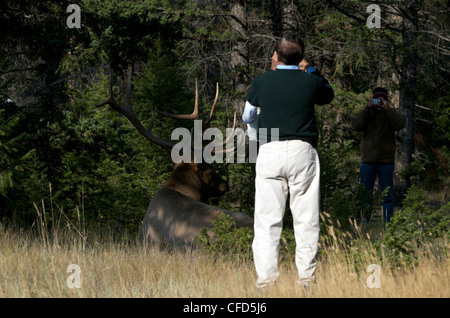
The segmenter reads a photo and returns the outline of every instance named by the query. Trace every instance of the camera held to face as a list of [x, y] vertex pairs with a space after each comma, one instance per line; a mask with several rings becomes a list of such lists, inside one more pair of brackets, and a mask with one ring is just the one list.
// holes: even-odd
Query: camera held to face
[[372, 99], [372, 103], [376, 106], [384, 105], [383, 104], [383, 103], [381, 99]]
[[369, 108], [370, 108], [370, 114], [372, 115], [377, 114], [383, 111], [382, 105], [384, 104], [382, 99], [372, 99], [371, 101], [372, 103]]

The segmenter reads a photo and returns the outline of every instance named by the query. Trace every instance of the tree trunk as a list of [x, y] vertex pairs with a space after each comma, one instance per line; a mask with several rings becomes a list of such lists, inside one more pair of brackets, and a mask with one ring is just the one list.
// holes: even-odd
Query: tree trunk
[[399, 107], [405, 118], [405, 128], [398, 132], [398, 142], [396, 156], [396, 169], [395, 190], [396, 200], [400, 205], [410, 184], [410, 177], [402, 178], [397, 173], [407, 168], [411, 163], [414, 146], [413, 141], [415, 118], [414, 114], [416, 81], [417, 71], [417, 62], [418, 54], [414, 46], [416, 42], [417, 10], [413, 1], [407, 1], [409, 18], [405, 15], [403, 16], [402, 37], [403, 52], [402, 55], [402, 65], [400, 77], [400, 90]]
[[299, 21], [297, 18], [298, 14], [297, 10], [297, 6], [294, 4], [292, 0], [283, 0], [281, 1], [282, 23], [282, 27], [283, 33], [285, 33], [289, 31], [298, 32], [299, 26]]
[[231, 13], [233, 17], [231, 20], [231, 25], [234, 41], [233, 40], [232, 51], [230, 57], [231, 74], [234, 74], [233, 81], [234, 90], [239, 94], [232, 96], [231, 95], [229, 104], [232, 106], [233, 110], [240, 114], [243, 112], [244, 104], [241, 94], [238, 93], [244, 93], [250, 82], [247, 71], [249, 63], [249, 54], [247, 44], [248, 34], [247, 25], [248, 19], [245, 1], [237, 1], [231, 4]]
[[299, 32], [299, 28], [298, 9], [296, 5], [293, 0], [272, 0], [270, 3], [270, 10], [272, 13], [271, 19], [272, 23], [272, 29], [274, 37], [281, 37], [285, 33], [289, 31]]

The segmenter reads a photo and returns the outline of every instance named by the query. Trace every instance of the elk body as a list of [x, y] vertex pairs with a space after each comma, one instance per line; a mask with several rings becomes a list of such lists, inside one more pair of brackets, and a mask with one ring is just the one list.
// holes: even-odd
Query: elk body
[[[253, 230], [253, 219], [243, 213], [228, 211], [206, 204], [207, 200], [212, 197], [219, 197], [225, 194], [229, 188], [228, 184], [215, 172], [211, 165], [204, 162], [199, 163], [189, 162], [182, 162], [175, 165], [172, 174], [159, 191], [155, 194], [150, 203], [140, 229], [139, 235], [141, 240], [158, 244], [178, 246], [188, 246], [193, 244], [195, 238], [204, 227], [214, 240], [211, 230], [213, 226], [212, 222], [223, 212], [233, 218], [237, 227], [247, 227]], [[130, 121], [143, 136], [167, 150], [171, 149], [175, 145], [152, 135], [151, 130], [153, 123], [153, 112], [152, 121], [148, 129], [143, 126], [137, 118], [131, 106], [131, 69], [129, 69], [125, 107], [115, 101], [112, 91], [112, 85], [110, 81], [109, 98], [98, 106], [108, 104], [114, 109], [127, 117]], [[157, 112], [173, 118], [192, 119], [198, 119], [198, 89], [196, 86], [196, 94], [194, 112], [190, 115], [173, 115], [161, 112]], [[205, 126], [210, 122], [218, 96], [218, 89], [216, 95], [209, 118]]]
[[223, 212], [233, 218], [237, 227], [244, 227], [253, 228], [253, 219], [243, 213], [227, 211], [205, 203], [209, 197], [218, 197], [224, 195], [228, 190], [228, 184], [217, 175], [209, 164], [203, 163], [181, 163], [176, 165], [172, 174], [167, 181], [155, 195], [150, 203], [142, 225], [140, 229], [140, 235], [141, 239], [164, 244], [178, 246], [191, 245], [201, 230], [205, 227], [210, 237], [213, 237], [211, 230], [213, 226], [212, 222]]

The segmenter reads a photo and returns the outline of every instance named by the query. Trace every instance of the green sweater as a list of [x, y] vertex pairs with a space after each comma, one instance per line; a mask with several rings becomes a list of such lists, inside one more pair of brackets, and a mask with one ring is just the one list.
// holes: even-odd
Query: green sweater
[[314, 104], [323, 105], [331, 102], [334, 96], [334, 93], [331, 87], [324, 77], [317, 71], [310, 74], [297, 70], [278, 69], [274, 71], [271, 70], [255, 78], [249, 91], [246, 98], [253, 106], [260, 107], [260, 112], [258, 120], [258, 130], [262, 128], [267, 128], [267, 142], [272, 141], [271, 136], [271, 128], [279, 128], [279, 140], [290, 140], [299, 139], [310, 143], [313, 147], [317, 147], [318, 135], [314, 108]]

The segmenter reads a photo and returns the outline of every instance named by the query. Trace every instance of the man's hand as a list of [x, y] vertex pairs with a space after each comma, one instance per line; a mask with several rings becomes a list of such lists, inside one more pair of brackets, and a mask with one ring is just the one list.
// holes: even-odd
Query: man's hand
[[299, 66], [300, 70], [304, 71], [305, 73], [307, 70], [310, 66], [310, 64], [304, 59], [300, 62]]
[[389, 101], [380, 98], [382, 104], [376, 105], [378, 104], [374, 104], [373, 99], [370, 99], [367, 104], [367, 107], [378, 107], [383, 109], [386, 110], [390, 108], [389, 103]]
[[271, 69], [274, 70], [276, 69], [277, 65], [279, 65], [280, 64], [278, 59], [278, 55], [275, 50], [274, 52], [271, 59]]
[[383, 109], [386, 110], [390, 108], [389, 103], [390, 102], [386, 100], [382, 100], [382, 104], [379, 106]]

